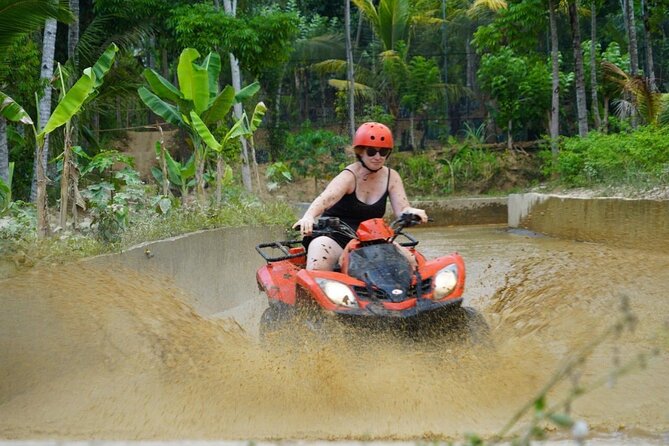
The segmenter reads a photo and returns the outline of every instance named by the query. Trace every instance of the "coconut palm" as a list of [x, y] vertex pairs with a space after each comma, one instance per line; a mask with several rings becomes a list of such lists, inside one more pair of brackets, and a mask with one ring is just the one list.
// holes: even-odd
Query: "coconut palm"
[[588, 130], [587, 107], [582, 49], [578, 12], [578, 0], [570, 0], [568, 6], [569, 17], [572, 36], [572, 48], [574, 56], [576, 99], [578, 128], [579, 136], [583, 137], [587, 136]]
[[68, 7], [68, 1], [64, 0], [57, 1], [51, 0], [0, 0], [0, 58], [4, 55], [16, 38], [30, 33], [44, 26], [46, 20], [50, 18], [66, 23], [71, 22], [74, 18]]
[[630, 112], [638, 114], [641, 119], [646, 123], [652, 125], [669, 125], [669, 93], [660, 93], [653, 90], [652, 85], [649, 78], [638, 75], [634, 75], [626, 72], [618, 66], [605, 60], [602, 65], [606, 75], [607, 79], [617, 84], [622, 94], [631, 98], [631, 101], [620, 101], [618, 106], [619, 114], [623, 113], [629, 116]]

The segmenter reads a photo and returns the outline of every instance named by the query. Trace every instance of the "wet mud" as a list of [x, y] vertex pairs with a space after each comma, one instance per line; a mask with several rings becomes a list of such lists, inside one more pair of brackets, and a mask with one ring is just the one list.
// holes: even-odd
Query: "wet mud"
[[[353, 339], [355, 332], [342, 335], [327, 344], [303, 345], [288, 350], [261, 346], [257, 340], [256, 317], [265, 305], [260, 295], [219, 317], [203, 317], [187, 304], [194, 298], [165, 279], [129, 270], [107, 270], [84, 264], [64, 265], [31, 271], [0, 282], [0, 439], [194, 439], [462, 440], [468, 431], [489, 438], [499, 432], [519, 408], [536, 395], [569, 355], [578, 352], [621, 317], [620, 302], [626, 299], [639, 322], [604, 342], [577, 369], [578, 384], [584, 387], [601, 376], [607, 377], [616, 366], [642, 356], [647, 364], [577, 399], [571, 406], [572, 416], [586, 420], [595, 435], [622, 435], [638, 438], [663, 438], [669, 430], [669, 342], [665, 333], [669, 310], [669, 254], [536, 237], [529, 233], [512, 233], [497, 225], [461, 228], [433, 228], [413, 231], [428, 258], [456, 250], [465, 257], [468, 277], [465, 303], [481, 311], [492, 329], [495, 349], [449, 344], [436, 349], [379, 336]], [[570, 391], [569, 382], [548, 392], [548, 401], [557, 402]], [[525, 418], [515, 428], [523, 429]]]

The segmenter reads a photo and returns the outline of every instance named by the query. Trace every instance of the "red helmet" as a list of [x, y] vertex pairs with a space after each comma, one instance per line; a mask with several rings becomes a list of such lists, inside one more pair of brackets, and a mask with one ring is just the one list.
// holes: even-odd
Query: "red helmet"
[[376, 122], [366, 122], [359, 127], [356, 132], [353, 139], [353, 147], [360, 146], [392, 149], [394, 145], [392, 133], [388, 127], [383, 124]]

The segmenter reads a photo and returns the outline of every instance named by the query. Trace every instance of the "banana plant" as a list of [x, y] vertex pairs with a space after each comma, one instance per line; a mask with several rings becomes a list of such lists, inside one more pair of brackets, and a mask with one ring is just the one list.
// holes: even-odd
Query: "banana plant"
[[[167, 150], [162, 150], [165, 161], [165, 169], [160, 169], [154, 166], [151, 170], [154, 177], [158, 182], [162, 183], [168, 181], [175, 186], [179, 187], [183, 204], [185, 204], [184, 198], [189, 194], [189, 188], [195, 185], [194, 177], [196, 169], [194, 157], [192, 155], [186, 162], [182, 163], [174, 159]], [[156, 145], [156, 153], [160, 156], [161, 148], [158, 142]]]
[[[57, 105], [42, 129], [35, 125], [34, 121], [22, 107], [5, 94], [0, 93], [0, 99], [3, 103], [0, 107], [0, 112], [9, 120], [23, 123], [32, 127], [37, 143], [37, 159], [41, 159], [44, 147], [44, 142], [47, 135], [64, 125], [69, 125], [70, 120], [80, 111], [84, 104], [94, 98], [99, 88], [102, 84], [104, 75], [109, 71], [119, 47], [112, 43], [93, 66], [84, 69], [82, 75], [69, 90], [62, 89], [63, 93]], [[39, 237], [43, 237], [49, 234], [47, 199], [46, 192], [47, 178], [43, 164], [37, 162], [37, 228]], [[71, 149], [66, 143], [64, 158], [64, 166], [68, 165], [69, 161], [67, 157]], [[68, 184], [69, 179], [64, 171], [62, 181]], [[67, 199], [63, 202], [61, 196], [61, 207], [66, 207]]]
[[256, 131], [262, 122], [267, 110], [267, 108], [263, 102], [259, 102], [255, 107], [252, 116], [249, 121], [246, 114], [243, 115], [245, 122], [245, 133], [244, 135], [248, 140], [250, 144], [253, 163], [254, 172], [258, 186], [258, 191], [262, 190], [259, 173], [258, 164], [257, 165], [255, 146], [253, 136]]
[[201, 54], [193, 48], [186, 48], [181, 53], [177, 68], [178, 88], [171, 83], [150, 67], [144, 70], [143, 75], [148, 85], [138, 88], [138, 94], [146, 106], [169, 123], [180, 127], [187, 131], [192, 141], [196, 166], [196, 180], [199, 198], [204, 198], [204, 167], [206, 160], [208, 144], [204, 143], [201, 135], [195, 127], [193, 113], [207, 128], [212, 128], [225, 119], [234, 104], [243, 101], [257, 92], [260, 88], [257, 82], [249, 85], [235, 94], [234, 88], [228, 85], [219, 92], [218, 81], [221, 68], [220, 56], [212, 51], [206, 56], [201, 64], [197, 62]]
[[246, 135], [248, 131], [246, 127], [247, 118], [245, 112], [241, 119], [235, 122], [227, 131], [220, 142], [217, 140], [204, 121], [192, 110], [190, 114], [193, 125], [199, 136], [208, 148], [210, 148], [216, 153], [216, 205], [220, 206], [222, 193], [221, 186], [223, 182], [224, 166], [223, 150], [232, 139]]
[[0, 177], [0, 215], [3, 215], [9, 208], [12, 202], [12, 189], [11, 189], [13, 177], [14, 167], [14, 163], [10, 162], [8, 167], [8, 178], [6, 182]]

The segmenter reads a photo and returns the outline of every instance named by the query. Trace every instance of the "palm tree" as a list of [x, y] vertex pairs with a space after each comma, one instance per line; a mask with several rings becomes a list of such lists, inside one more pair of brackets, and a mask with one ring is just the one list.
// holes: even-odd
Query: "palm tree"
[[[47, 19], [53, 19], [68, 23], [72, 21], [73, 17], [67, 6], [67, 1], [39, 0], [20, 1], [16, 0], [0, 0], [0, 63], [14, 41], [18, 38], [26, 35], [42, 27]], [[0, 117], [0, 178], [7, 180], [9, 175], [8, 149], [5, 118]]]
[[572, 49], [574, 54], [576, 99], [578, 126], [579, 136], [583, 137], [587, 136], [588, 131], [587, 108], [582, 51], [581, 44], [581, 40], [578, 16], [578, 0], [571, 0], [568, 5], [568, 9], [572, 34]]
[[637, 75], [638, 71], [638, 48], [636, 32], [636, 26], [634, 12], [634, 5], [633, 0], [622, 0], [624, 20], [628, 35], [628, 42], [630, 58], [631, 70], [631, 75]]
[[657, 87], [654, 70], [653, 52], [652, 45], [650, 24], [649, 9], [647, 4], [648, 0], [641, 0], [642, 18], [644, 27], [644, 38], [646, 57], [646, 72], [649, 80], [650, 86], [653, 91], [658, 91]]
[[602, 64], [608, 79], [618, 85], [624, 97], [631, 97], [631, 103], [629, 105], [635, 113], [645, 122], [651, 125], [664, 125], [669, 124], [669, 93], [660, 93], [652, 89], [649, 78], [628, 73], [616, 65], [605, 60]]
[[560, 91], [559, 64], [559, 50], [558, 46], [559, 42], [558, 37], [555, 0], [548, 0], [549, 12], [549, 19], [551, 40], [552, 94], [550, 118], [550, 122], [549, 126], [551, 142], [551, 149], [553, 165], [556, 166], [558, 159], [559, 116], [559, 95]]
[[[54, 58], [56, 39], [57, 23], [56, 19], [49, 18], [45, 21], [40, 79], [44, 82], [44, 89], [38, 105], [39, 113], [39, 128], [43, 128], [51, 114], [51, 98], [52, 92], [51, 81], [53, 76], [54, 66]], [[33, 175], [31, 190], [31, 201], [35, 202], [38, 201], [39, 182], [38, 173], [40, 170], [46, 173], [49, 154], [49, 135], [47, 134], [41, 148], [36, 143], [35, 151]]]
[[345, 29], [346, 49], [347, 67], [348, 99], [349, 134], [351, 139], [353, 139], [355, 130], [354, 84], [354, 69], [351, 39], [350, 24], [350, 0], [345, 0]]
[[599, 104], [597, 91], [598, 87], [597, 77], [596, 54], [596, 33], [597, 5], [596, 0], [591, 0], [591, 24], [590, 59], [591, 95], [591, 107], [593, 112], [594, 124], [596, 129], [601, 128], [601, 118], [599, 112]]
[[64, 23], [69, 23], [73, 20], [73, 16], [68, 7], [68, 2], [65, 0], [56, 1], [52, 0], [0, 0], [0, 59], [4, 55], [15, 39], [28, 34], [44, 26], [45, 20], [49, 18], [55, 19]]

